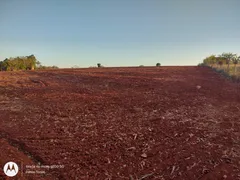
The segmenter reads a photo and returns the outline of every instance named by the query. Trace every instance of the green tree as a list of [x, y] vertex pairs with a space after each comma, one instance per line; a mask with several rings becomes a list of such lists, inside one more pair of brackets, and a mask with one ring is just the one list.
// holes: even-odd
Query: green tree
[[216, 56], [214, 55], [212, 55], [208, 57], [209, 63], [212, 68], [213, 66], [216, 62]]
[[3, 71], [4, 69], [4, 62], [2, 61], [0, 61], [0, 71]]
[[22, 70], [28, 70], [32, 69], [32, 70], [36, 68], [36, 65], [40, 65], [40, 62], [35, 59], [37, 58], [33, 55], [29, 55], [31, 56], [23, 56], [19, 57], [19, 56], [14, 58], [10, 57], [11, 58], [7, 58], [3, 61], [0, 61], [0, 65], [1, 71], [5, 71]]
[[36, 68], [36, 64], [37, 62], [36, 58], [33, 54], [29, 56], [27, 56], [27, 68], [31, 70], [34, 70]]
[[221, 68], [223, 64], [223, 60], [224, 61], [222, 57], [216, 57], [216, 62], [219, 66]]
[[237, 64], [240, 62], [240, 56], [236, 57], [238, 56], [233, 57], [233, 61], [232, 59], [234, 66], [234, 74], [236, 74], [237, 67], [236, 69]]
[[212, 55], [208, 57], [203, 60], [203, 63], [206, 65], [213, 67], [213, 66], [217, 61], [217, 57], [214, 55]]
[[219, 56], [222, 57], [224, 59], [227, 65], [227, 70], [229, 73], [229, 66], [231, 62], [236, 56], [236, 54], [230, 53], [223, 53]]
[[157, 68], [158, 67], [162, 65], [160, 63], [156, 63]]

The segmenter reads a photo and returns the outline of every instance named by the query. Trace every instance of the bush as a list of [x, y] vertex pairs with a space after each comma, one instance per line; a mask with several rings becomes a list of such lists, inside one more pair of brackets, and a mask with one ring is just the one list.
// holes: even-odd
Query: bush
[[207, 66], [203, 63], [199, 63], [198, 66]]
[[227, 72], [227, 70], [215, 68], [212, 68], [214, 71], [220, 74], [226, 78], [233, 81], [234, 82], [240, 82], [240, 76], [233, 74], [229, 74], [229, 72]]

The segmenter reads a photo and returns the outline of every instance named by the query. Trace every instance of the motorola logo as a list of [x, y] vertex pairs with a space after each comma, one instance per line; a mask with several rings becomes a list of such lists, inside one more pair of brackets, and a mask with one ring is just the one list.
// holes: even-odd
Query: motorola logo
[[9, 162], [5, 164], [3, 170], [6, 175], [10, 177], [12, 177], [16, 175], [17, 175], [19, 169], [17, 164], [13, 162]]

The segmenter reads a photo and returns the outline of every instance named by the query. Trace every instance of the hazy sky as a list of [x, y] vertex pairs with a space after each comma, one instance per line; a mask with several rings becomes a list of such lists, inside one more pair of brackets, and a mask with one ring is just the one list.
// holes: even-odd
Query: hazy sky
[[122, 66], [155, 65], [158, 61], [163, 65], [195, 65], [201, 61], [205, 57], [211, 54], [219, 54], [223, 52], [232, 52], [240, 54], [240, 0], [0, 0], [0, 60], [4, 60], [6, 57], [23, 56], [33, 54], [45, 65], [56, 65], [60, 67], [71, 67], [75, 65], [82, 67], [94, 66], [99, 62], [106, 66]]

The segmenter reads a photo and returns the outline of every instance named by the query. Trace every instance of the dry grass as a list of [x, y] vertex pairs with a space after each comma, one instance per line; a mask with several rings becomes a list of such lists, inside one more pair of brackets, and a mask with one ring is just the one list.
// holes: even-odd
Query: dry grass
[[235, 70], [235, 66], [234, 64], [230, 64], [229, 66], [229, 70], [227, 65], [218, 66], [220, 65], [213, 65], [213, 67], [211, 68], [213, 68], [218, 72], [222, 73], [224, 75], [233, 79], [234, 80], [238, 80], [239, 82], [240, 78], [240, 64], [238, 64], [237, 63], [236, 68]]

